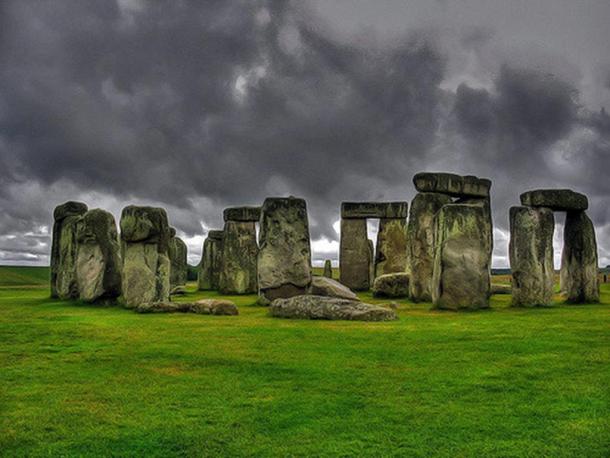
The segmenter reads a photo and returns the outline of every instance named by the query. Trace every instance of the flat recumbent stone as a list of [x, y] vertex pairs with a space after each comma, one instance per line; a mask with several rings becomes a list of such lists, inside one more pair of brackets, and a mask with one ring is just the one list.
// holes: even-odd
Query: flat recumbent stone
[[583, 194], [567, 189], [541, 189], [526, 192], [520, 195], [521, 205], [535, 207], [546, 207], [556, 211], [585, 211], [588, 207], [588, 198]]

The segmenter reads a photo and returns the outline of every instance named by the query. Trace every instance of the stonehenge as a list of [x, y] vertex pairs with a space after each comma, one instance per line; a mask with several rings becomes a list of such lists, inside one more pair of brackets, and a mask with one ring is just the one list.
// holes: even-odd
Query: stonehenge
[[160, 208], [135, 206], [128, 206], [123, 209], [120, 222], [123, 265], [122, 292], [122, 301], [126, 308], [133, 308], [144, 303], [168, 301], [170, 289], [170, 262], [169, 255], [170, 233], [167, 215], [164, 209]]
[[120, 247], [115, 219], [109, 212], [99, 209], [93, 209], [86, 212], [77, 223], [76, 239], [77, 245], [76, 268], [76, 277], [78, 288], [79, 299], [86, 302], [93, 302], [105, 299], [109, 300], [117, 298], [121, 295], [122, 271], [121, 266]]
[[[406, 222], [408, 206], [408, 202], [343, 202], [341, 208], [340, 268], [340, 282], [354, 290], [369, 290], [374, 280], [375, 276], [395, 272], [403, 272], [407, 270], [406, 247]], [[367, 221], [370, 217], [380, 219], [376, 256], [367, 235]]]
[[[560, 292], [567, 303], [599, 302], [598, 256], [595, 229], [586, 212], [589, 205], [587, 196], [568, 189], [542, 189], [525, 192], [520, 197], [521, 205], [509, 208], [510, 241], [508, 246], [512, 283], [491, 285], [493, 231], [490, 198], [491, 183], [488, 179], [444, 173], [417, 173], [412, 179], [417, 191], [409, 206], [407, 202], [342, 202], [339, 268], [339, 282], [332, 279], [333, 271], [330, 259], [324, 262], [323, 276], [312, 277], [309, 223], [305, 200], [293, 197], [267, 197], [261, 207], [246, 206], [226, 208], [223, 213], [223, 230], [210, 230], [204, 240], [197, 281], [197, 290], [216, 290], [223, 294], [258, 294], [258, 304], [274, 306], [272, 315], [332, 319], [357, 319], [366, 307], [354, 292], [371, 290], [375, 297], [408, 297], [414, 302], [431, 302], [434, 308], [453, 310], [488, 308], [491, 294], [511, 294], [511, 306], [524, 307], [552, 305], [554, 298], [553, 238], [556, 212], [566, 212], [560, 275]], [[51, 296], [60, 299], [77, 299], [85, 302], [118, 301], [126, 307], [145, 312], [164, 311], [182, 311], [183, 307], [169, 301], [172, 288], [187, 296], [187, 246], [170, 226], [164, 208], [128, 206], [122, 210], [119, 234], [113, 215], [101, 209], [89, 210], [86, 204], [71, 201], [55, 207], [50, 274]], [[380, 219], [376, 247], [366, 234], [368, 218]], [[261, 224], [258, 240], [256, 223]]]
[[[493, 248], [493, 228], [491, 216], [490, 195], [491, 181], [483, 178], [445, 173], [424, 172], [414, 175], [413, 182], [418, 193], [412, 201], [407, 230], [407, 257], [409, 261], [409, 297], [415, 302], [432, 301], [435, 307], [444, 309], [485, 308], [489, 306], [491, 261]], [[468, 281], [475, 282], [467, 286]]]
[[174, 289], [175, 287], [185, 285], [187, 281], [187, 247], [183, 240], [176, 236], [176, 232], [175, 228], [170, 228], [170, 242], [169, 247], [170, 269], [170, 289]]
[[219, 286], [220, 264], [222, 253], [223, 230], [210, 230], [204, 242], [202, 252], [202, 256], [198, 272], [198, 290], [217, 290]]
[[258, 283], [259, 303], [266, 305], [279, 298], [287, 298], [307, 293], [312, 281], [311, 262], [311, 249], [307, 209], [305, 200], [293, 197], [286, 198], [267, 198], [262, 205], [260, 219], [260, 249], [258, 255]]
[[53, 237], [51, 255], [51, 296], [63, 299], [79, 299], [85, 302], [93, 302], [116, 299], [121, 293], [121, 271], [120, 250], [115, 220], [111, 214], [101, 209], [88, 210], [86, 204], [75, 202], [67, 202], [56, 207], [54, 213]]
[[54, 219], [52, 244], [50, 266], [50, 271], [51, 297], [63, 299], [77, 299], [79, 294], [76, 276], [76, 259], [77, 255], [76, 234], [77, 224], [81, 216], [87, 212], [88, 208], [84, 203], [70, 201], [56, 207], [54, 211]]
[[224, 220], [223, 239], [220, 260], [220, 268], [218, 284], [218, 290], [224, 294], [248, 294], [257, 292], [257, 264], [258, 248], [255, 223], [259, 221], [260, 209], [252, 207], [234, 207], [226, 209], [223, 214]]
[[541, 189], [526, 192], [520, 195], [521, 205], [510, 209], [510, 259], [513, 283], [512, 306], [525, 306], [550, 305], [553, 299], [553, 251], [552, 242], [554, 227], [554, 219], [553, 212], [566, 212], [564, 231], [564, 245], [562, 254], [560, 276], [560, 287], [562, 296], [570, 303], [599, 302], [599, 290], [597, 248], [595, 233], [592, 222], [586, 214], [588, 207], [588, 200], [585, 195], [566, 189]]

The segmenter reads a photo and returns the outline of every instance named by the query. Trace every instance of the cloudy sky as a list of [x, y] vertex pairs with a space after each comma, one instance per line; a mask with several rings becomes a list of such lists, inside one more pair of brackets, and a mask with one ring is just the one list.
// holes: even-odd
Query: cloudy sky
[[[221, 227], [224, 206], [260, 204], [266, 195], [293, 195], [307, 198], [315, 260], [338, 257], [337, 223], [341, 200], [409, 200], [415, 195], [411, 176], [420, 171], [447, 171], [491, 178], [495, 231], [494, 266], [507, 266], [508, 209], [523, 191], [539, 187], [568, 187], [588, 194], [598, 238], [601, 265], [610, 264], [610, 120], [610, 2], [606, 0], [469, 0], [171, 1], [0, 1], [0, 264], [48, 264], [53, 207], [69, 199], [110, 210], [118, 220], [121, 208], [132, 202], [166, 207], [172, 224], [189, 245], [189, 262], [199, 262], [202, 240], [208, 230]], [[561, 220], [558, 216], [556, 249], [561, 247]]]

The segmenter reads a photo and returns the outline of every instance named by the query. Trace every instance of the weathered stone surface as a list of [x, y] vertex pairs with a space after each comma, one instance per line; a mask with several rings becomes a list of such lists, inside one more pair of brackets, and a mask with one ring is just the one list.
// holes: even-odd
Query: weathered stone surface
[[190, 311], [194, 313], [214, 315], [224, 315], [235, 316], [239, 314], [238, 309], [234, 302], [222, 299], [202, 299], [191, 304]]
[[79, 298], [84, 301], [91, 302], [118, 298], [121, 294], [121, 272], [122, 268], [120, 254], [120, 248], [115, 220], [112, 214], [100, 209], [93, 209], [84, 214], [77, 222], [76, 240], [78, 245], [76, 261], [76, 277], [78, 285]]
[[389, 219], [385, 218], [380, 220], [379, 225], [375, 258], [375, 277], [389, 273], [400, 272], [405, 272], [407, 265], [407, 223], [406, 218], [398, 219]]
[[522, 205], [536, 207], [546, 207], [556, 211], [585, 211], [588, 207], [588, 200], [586, 196], [580, 193], [567, 189], [542, 189], [538, 190], [534, 190], [523, 193], [520, 197]]
[[368, 269], [369, 273], [368, 280], [369, 278], [368, 285], [369, 285], [367, 289], [369, 289], [373, 283], [375, 278], [375, 253], [374, 244], [372, 240], [368, 238], [368, 251], [369, 249], [368, 258]]
[[341, 298], [351, 300], [359, 300], [357, 295], [347, 287], [336, 281], [326, 277], [313, 276], [312, 280], [310, 292], [312, 295]]
[[562, 293], [569, 303], [584, 303], [599, 302], [598, 259], [596, 237], [592, 221], [584, 211], [568, 211], [564, 228], [564, 244], [560, 277]]
[[397, 319], [397, 315], [393, 310], [378, 306], [344, 299], [310, 295], [303, 295], [285, 299], [278, 299], [271, 302], [270, 311], [271, 316], [283, 318], [310, 319], [337, 320], [380, 321], [388, 321]]
[[408, 213], [408, 203], [399, 201], [400, 202], [343, 202], [341, 208], [341, 218], [354, 218], [358, 219], [365, 218], [395, 218], [399, 219], [406, 218]]
[[490, 283], [490, 270], [491, 258], [489, 254], [489, 235], [486, 230], [486, 214], [485, 209], [477, 205], [463, 204], [447, 204], [440, 209], [436, 216], [435, 233], [436, 246], [433, 271], [432, 292], [432, 300], [436, 308], [456, 310], [461, 309], [476, 309], [489, 307]]
[[285, 298], [305, 293], [310, 286], [312, 277], [311, 268], [311, 252], [307, 209], [305, 201], [298, 198], [291, 197], [287, 198], [267, 198], [262, 207], [260, 229], [260, 249], [258, 259], [259, 303], [266, 304], [277, 298]]
[[170, 282], [170, 270], [169, 249], [170, 233], [166, 211], [162, 208], [131, 206], [123, 208], [120, 222], [123, 259], [122, 299], [125, 307], [132, 308], [144, 303], [165, 302], [169, 300]]
[[509, 251], [512, 276], [512, 306], [542, 306], [551, 304], [553, 297], [553, 276], [554, 272], [553, 259], [554, 214], [549, 208], [511, 207], [509, 214], [510, 224], [510, 236]]
[[370, 286], [370, 267], [372, 260], [367, 233], [367, 226], [366, 219], [342, 219], [341, 224], [340, 247], [340, 269], [339, 273], [340, 277], [340, 282], [352, 290], [368, 290]]
[[222, 248], [223, 231], [217, 230], [210, 230], [203, 244], [202, 257], [198, 273], [198, 290], [217, 290], [219, 287], [219, 279], [221, 266]]
[[323, 276], [328, 278], [332, 278], [333, 276], [333, 272], [331, 260], [326, 260], [324, 266]]
[[180, 285], [185, 285], [187, 281], [187, 272], [188, 268], [187, 261], [187, 247], [183, 240], [175, 235], [175, 229], [171, 228], [170, 231], [169, 255], [170, 261], [170, 289]]
[[76, 258], [77, 254], [76, 235], [76, 225], [81, 216], [87, 211], [87, 206], [83, 203], [70, 201], [56, 207], [54, 211], [54, 218], [53, 233], [50, 266], [50, 275], [51, 297], [59, 297], [63, 299], [78, 298], [78, 286], [76, 278]]
[[225, 222], [229, 221], [250, 222], [259, 222], [261, 209], [260, 207], [251, 207], [246, 206], [242, 207], [232, 207], [228, 208], [223, 211], [223, 217]]
[[409, 297], [415, 302], [428, 302], [432, 301], [431, 289], [434, 259], [434, 246], [435, 216], [442, 206], [452, 202], [451, 198], [445, 194], [433, 193], [418, 193], [411, 203], [407, 234], [407, 253], [409, 265]]
[[425, 172], [416, 174], [413, 179], [414, 185], [419, 192], [428, 192], [441, 193], [456, 197], [489, 197], [489, 193], [492, 182], [488, 179], [471, 176], [463, 176], [447, 173], [435, 173]]
[[187, 293], [186, 287], [182, 285], [178, 286], [176, 286], [171, 289], [170, 292], [170, 297], [173, 296], [179, 296], [186, 295]]
[[226, 221], [224, 227], [224, 235], [222, 245], [222, 252], [220, 260], [219, 289], [223, 294], [249, 294], [257, 292], [257, 264], [258, 246], [256, 238], [255, 222]]
[[396, 273], [385, 274], [377, 277], [374, 282], [372, 290], [374, 297], [387, 297], [392, 298], [407, 297], [409, 293], [409, 275], [405, 272], [394, 272]]
[[211, 299], [207, 299], [194, 302], [179, 302], [161, 301], [142, 303], [133, 308], [137, 313], [191, 313], [211, 315], [238, 315], [239, 313], [235, 304], [229, 300]]
[[491, 286], [490, 290], [490, 294], [494, 295], [498, 295], [511, 294], [512, 290], [511, 285], [501, 284], [496, 284], [492, 283]]

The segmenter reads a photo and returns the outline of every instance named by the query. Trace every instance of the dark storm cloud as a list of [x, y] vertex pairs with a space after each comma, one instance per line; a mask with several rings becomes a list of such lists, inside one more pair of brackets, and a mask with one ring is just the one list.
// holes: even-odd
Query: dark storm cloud
[[[0, 221], [0, 251], [41, 255], [46, 247], [30, 245], [18, 235], [33, 231], [47, 241], [52, 206], [73, 196], [112, 210], [117, 217], [121, 206], [134, 201], [167, 206], [172, 222], [186, 237], [202, 234], [202, 223], [209, 229], [221, 225], [221, 209], [228, 205], [260, 203], [267, 194], [299, 195], [308, 199], [313, 238], [338, 239], [333, 227], [342, 199], [409, 199], [414, 193], [410, 178], [416, 172], [429, 167], [492, 177], [497, 228], [505, 231], [508, 206], [518, 203], [518, 192], [534, 185], [574, 186], [599, 198], [609, 191], [600, 176], [608, 164], [609, 123], [605, 112], [593, 113], [580, 106], [577, 84], [537, 69], [507, 63], [496, 73], [492, 87], [475, 87], [469, 79], [454, 90], [440, 88], [452, 75], [435, 33], [409, 32], [386, 42], [365, 34], [349, 41], [338, 35], [331, 25], [299, 2], [259, 1], [150, 2], [131, 0], [99, 2], [75, 1], [52, 2], [7, 1], [0, 4], [0, 197], [3, 210]], [[495, 29], [484, 26], [460, 29], [452, 48], [477, 57], [495, 38]], [[596, 225], [610, 223], [610, 215], [595, 209]]]

